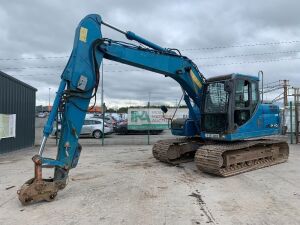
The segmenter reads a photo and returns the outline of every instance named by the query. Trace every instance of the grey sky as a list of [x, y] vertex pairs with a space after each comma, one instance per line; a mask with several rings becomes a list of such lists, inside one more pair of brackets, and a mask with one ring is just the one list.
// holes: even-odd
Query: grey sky
[[[299, 76], [300, 60], [294, 58], [300, 58], [300, 23], [299, 16], [300, 2], [272, 0], [260, 1], [224, 1], [163, 1], [137, 1], [110, 1], [106, 0], [96, 1], [60, 1], [56, 0], [46, 1], [39, 0], [33, 1], [16, 0], [12, 1], [2, 1], [0, 7], [0, 44], [0, 59], [55, 57], [62, 57], [58, 58], [15, 60], [0, 60], [0, 69], [9, 74], [37, 88], [37, 104], [46, 104], [48, 100], [48, 90], [50, 86], [52, 99], [57, 88], [63, 68], [72, 49], [73, 37], [76, 26], [85, 15], [92, 13], [100, 14], [104, 20], [124, 30], [130, 30], [164, 47], [171, 47], [180, 49], [184, 55], [192, 58], [206, 77], [235, 72], [256, 75], [259, 70], [264, 70], [266, 83], [282, 79], [289, 79], [292, 86], [300, 86]], [[157, 74], [145, 71], [126, 71], [134, 68], [124, 65], [110, 65], [110, 61], [105, 61], [105, 100], [109, 106], [122, 106], [128, 104], [144, 104], [148, 99], [148, 93], [151, 92], [151, 101], [157, 104], [168, 103], [173, 103], [181, 97], [180, 89], [176, 82]], [[122, 35], [103, 27], [103, 36], [118, 40], [126, 41]], [[274, 43], [283, 42], [279, 44], [248, 46], [244, 44], [267, 43]], [[219, 46], [238, 46], [242, 47], [204, 49]], [[281, 91], [277, 93], [272, 93], [267, 96], [270, 100]], [[50, 68], [29, 68], [31, 67], [52, 67]], [[112, 72], [121, 70], [125, 72]]]

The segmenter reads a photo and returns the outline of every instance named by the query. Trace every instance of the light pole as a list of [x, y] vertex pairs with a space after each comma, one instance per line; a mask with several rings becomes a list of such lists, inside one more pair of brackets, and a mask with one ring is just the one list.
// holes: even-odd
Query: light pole
[[[149, 90], [148, 101], [148, 105], [147, 103], [148, 111], [148, 116], [150, 120], [150, 103], [151, 93]], [[147, 144], [150, 145], [150, 126], [151, 122], [152, 121], [148, 122], [148, 131], [147, 134], [148, 132], [147, 139]]]
[[105, 111], [104, 96], [104, 91], [103, 87], [104, 83], [104, 65], [102, 61], [102, 75], [101, 79], [102, 77], [101, 82], [101, 100], [102, 116], [102, 146], [104, 146], [104, 127], [105, 115]]
[[262, 88], [261, 93], [261, 103], [263, 103], [264, 93], [264, 82], [263, 84], [264, 80], [264, 75], [262, 70], [261, 69], [258, 73], [258, 77], [261, 78], [261, 90]]
[[49, 97], [48, 110], [50, 113], [50, 92], [51, 88], [49, 88]]

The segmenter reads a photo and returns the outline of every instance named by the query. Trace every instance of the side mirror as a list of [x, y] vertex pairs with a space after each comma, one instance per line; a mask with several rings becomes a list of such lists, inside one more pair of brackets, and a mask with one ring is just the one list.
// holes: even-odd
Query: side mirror
[[168, 111], [167, 107], [165, 106], [161, 106], [161, 109], [163, 113], [167, 113]]
[[224, 90], [227, 92], [231, 93], [233, 90], [233, 85], [234, 87], [232, 80], [226, 80], [224, 84]]

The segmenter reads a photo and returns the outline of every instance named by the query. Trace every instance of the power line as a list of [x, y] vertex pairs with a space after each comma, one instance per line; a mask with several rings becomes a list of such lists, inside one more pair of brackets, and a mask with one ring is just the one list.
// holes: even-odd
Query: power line
[[207, 50], [221, 49], [230, 48], [237, 48], [248, 47], [263, 46], [274, 45], [289, 44], [300, 43], [299, 39], [294, 41], [286, 41], [272, 42], [260, 43], [246, 44], [234, 45], [224, 46], [220, 46], [208, 47], [198, 48], [182, 49], [182, 51], [190, 51]]
[[[142, 71], [146, 71], [142, 69], [137, 69], [135, 70], [131, 69], [129, 70], [108, 70], [103, 72], [107, 72], [115, 73], [124, 72], [133, 72]], [[55, 74], [15, 74], [10, 76], [26, 76], [30, 77], [41, 76], [52, 76]], [[60, 73], [59, 76], [61, 75]]]
[[263, 89], [264, 87], [264, 91], [266, 89], [271, 89], [279, 87], [281, 87], [283, 86], [279, 83], [275, 85], [264, 85]]
[[0, 70], [17, 70], [32, 69], [41, 69], [56, 68], [61, 68], [65, 66], [33, 66], [31, 67], [10, 67], [0, 68]]
[[[254, 56], [273, 55], [280, 54], [290, 54], [299, 53], [300, 51], [300, 50], [295, 50], [297, 51], [286, 51], [274, 52], [256, 53], [244, 54], [234, 55], [216, 56], [200, 57], [192, 58], [192, 60], [214, 59], [229, 58], [243, 57]], [[54, 59], [69, 58], [69, 56], [46, 56], [44, 57], [30, 57], [12, 58], [0, 58], [0, 61], [12, 61], [31, 60], [39, 60]], [[103, 63], [106, 65], [121, 65], [118, 63]]]
[[[58, 65], [56, 66], [32, 66], [16, 67], [6, 67], [0, 68], [0, 70], [18, 70], [33, 69], [46, 69], [59, 68], [63, 68], [67, 66], [65, 65]], [[103, 64], [106, 65], [123, 65], [121, 64], [115, 63], [117, 64]]]
[[47, 59], [56, 59], [67, 58], [70, 56], [46, 56], [42, 57], [28, 57], [12, 58], [0, 58], [0, 61], [13, 61], [28, 60], [32, 60]]
[[284, 99], [284, 92], [282, 92], [282, 93], [275, 97], [272, 101], [273, 103], [281, 100]]
[[[292, 41], [287, 41], [271, 42], [259, 43], [241, 44], [237, 45], [221, 46], [206, 47], [198, 48], [193, 48], [181, 49], [181, 51], [188, 51], [207, 50], [219, 49], [230, 48], [235, 48], [250, 47], [261, 46], [276, 45], [289, 44], [300, 43], [300, 40], [294, 40]], [[50, 59], [56, 59], [67, 58], [71, 56], [66, 55], [64, 56], [48, 56], [34, 57], [30, 57], [10, 58], [0, 58], [0, 61], [10, 61], [29, 60]], [[262, 54], [257, 53], [259, 54], [254, 54], [231, 56], [220, 56], [220, 58], [227, 57], [234, 57], [245, 56], [256, 55], [273, 54], [273, 53], [260, 53]], [[300, 51], [289, 51], [287, 52], [282, 52], [275, 53], [274, 54], [291, 53], [295, 53]], [[197, 59], [207, 59], [205, 58], [194, 58]], [[211, 57], [206, 57], [209, 58]]]
[[[229, 63], [211, 64], [204, 64], [200, 66], [202, 67], [215, 67], [220, 66], [237, 65], [246, 64], [265, 63], [269, 63], [281, 61], [287, 61], [296, 60], [300, 59], [300, 57], [296, 57], [292, 58], [287, 58], [275, 59], [263, 60], [249, 61], [235, 62]], [[0, 70], [15, 70], [34, 69], [39, 69], [58, 68], [62, 68], [66, 66], [37, 66], [35, 67], [12, 67], [0, 68]], [[120, 70], [108, 70], [104, 72], [125, 72], [138, 71], [142, 71], [142, 69], [124, 69]]]
[[275, 83], [279, 83], [279, 81], [272, 81], [274, 82], [269, 82], [264, 84], [264, 88], [267, 86]]
[[299, 53], [300, 51], [283, 51], [281, 52], [273, 52], [259, 53], [243, 54], [237, 55], [233, 55], [217, 56], [205, 57], [193, 58], [193, 60], [197, 60], [210, 59], [214, 59], [231, 58], [241, 57], [256, 56], [270, 55], [283, 54], [288, 54]]
[[[58, 74], [14, 74], [9, 76], [13, 76], [14, 78], [14, 76], [29, 77], [44, 76], [55, 76]], [[60, 73], [59, 76], [61, 75]]]
[[277, 91], [283, 87], [277, 86], [279, 87], [273, 88], [271, 90], [271, 88], [267, 90], [264, 90], [264, 93], [269, 93], [270, 92]]
[[[0, 61], [14, 61], [31, 60], [39, 60], [56, 59], [68, 58], [71, 56], [67, 56], [68, 55], [64, 56], [52, 56], [36, 57], [28, 57], [12, 58], [0, 58]], [[120, 65], [117, 63], [103, 63], [106, 65]]]
[[300, 59], [300, 57], [296, 57], [294, 58], [289, 58], [275, 59], [265, 60], [249, 61], [235, 62], [231, 63], [215, 64], [206, 64], [205, 66], [205, 64], [200, 67], [210, 67], [223, 66], [234, 65], [247, 64], [264, 63], [274, 62], [283, 61], [297, 60]]

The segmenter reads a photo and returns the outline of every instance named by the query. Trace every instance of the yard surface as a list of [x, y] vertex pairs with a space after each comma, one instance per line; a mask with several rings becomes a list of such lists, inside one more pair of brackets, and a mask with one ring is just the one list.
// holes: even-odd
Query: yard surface
[[[290, 145], [290, 157], [289, 162], [227, 178], [221, 178], [202, 173], [197, 170], [193, 162], [181, 164], [177, 167], [167, 165], [155, 160], [152, 155], [151, 146], [147, 145], [111, 145], [109, 146], [86, 146], [83, 150], [78, 167], [70, 172], [69, 182], [66, 188], [59, 192], [55, 200], [49, 203], [45, 202], [24, 207], [20, 204], [16, 193], [18, 189], [25, 181], [33, 176], [33, 164], [30, 158], [37, 152], [38, 148], [24, 150], [0, 155], [0, 224], [131, 224], [173, 224], [273, 224], [300, 224], [300, 146]], [[55, 156], [56, 149], [53, 145], [46, 150], [48, 156]], [[47, 171], [45, 176], [52, 174]]]

